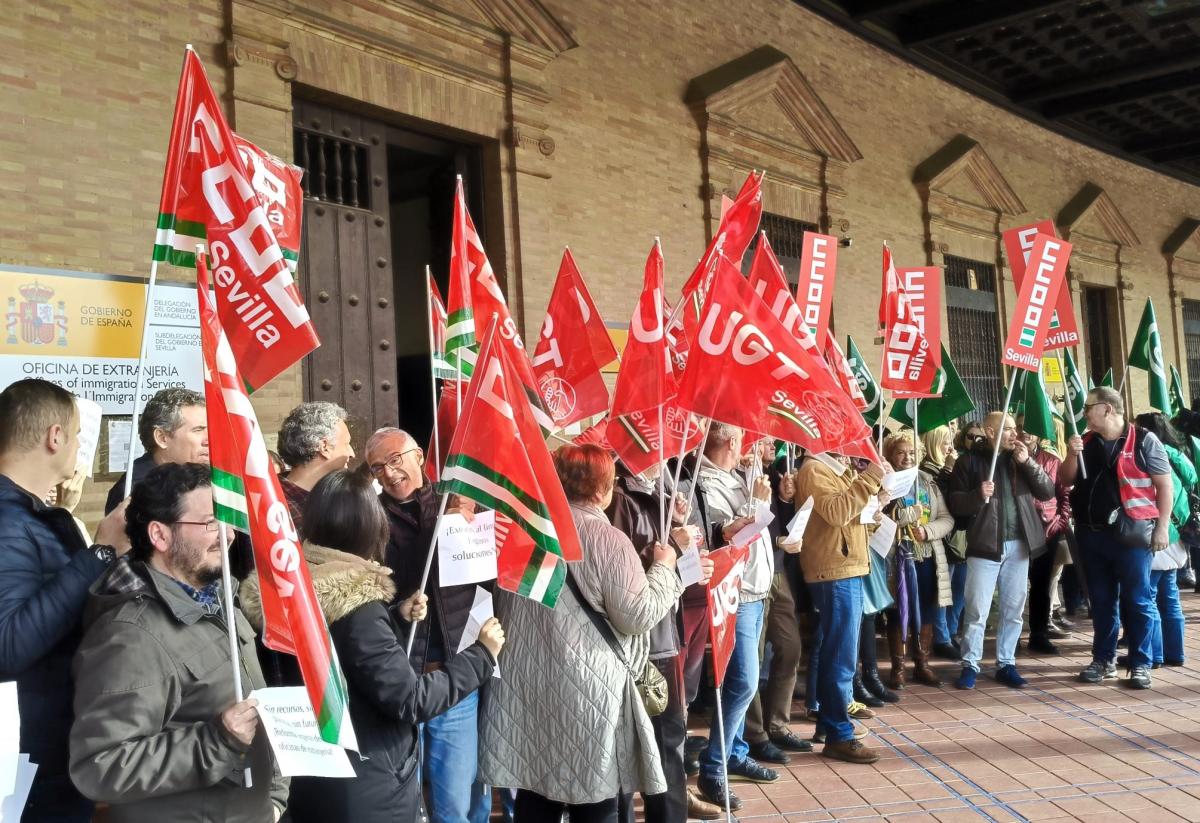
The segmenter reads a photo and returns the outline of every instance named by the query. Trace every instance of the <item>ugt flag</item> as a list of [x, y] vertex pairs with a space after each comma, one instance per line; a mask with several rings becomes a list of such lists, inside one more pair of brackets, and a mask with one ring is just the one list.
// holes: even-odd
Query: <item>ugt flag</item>
[[714, 563], [714, 571], [707, 585], [709, 612], [709, 628], [715, 684], [720, 687], [734, 647], [737, 615], [740, 599], [741, 580], [749, 557], [749, 546], [731, 546], [713, 552], [710, 556]]
[[215, 516], [219, 521], [250, 534], [260, 583], [264, 622], [263, 641], [270, 649], [296, 655], [311, 702], [322, 740], [357, 751], [358, 747], [348, 711], [348, 690], [302, 554], [300, 542], [241, 375], [237, 359], [227, 339], [211, 296], [204, 256], [196, 257], [202, 350], [205, 367], [205, 391]]
[[[317, 347], [320, 343], [292, 277], [291, 266], [276, 238], [276, 229], [286, 229], [281, 212], [265, 208], [254, 186], [237, 139], [232, 132], [195, 52], [187, 49], [178, 91], [162, 191], [154, 258], [180, 264], [194, 262], [195, 244], [207, 237], [218, 314], [249, 391], [257, 389]], [[267, 171], [261, 165], [255, 167], [260, 179]], [[276, 194], [286, 196], [285, 186]]]

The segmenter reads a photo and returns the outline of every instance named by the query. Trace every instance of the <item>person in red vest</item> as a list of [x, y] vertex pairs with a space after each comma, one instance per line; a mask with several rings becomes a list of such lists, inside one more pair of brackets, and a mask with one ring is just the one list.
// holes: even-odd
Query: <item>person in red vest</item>
[[[1169, 541], [1169, 517], [1173, 502], [1171, 468], [1164, 447], [1153, 433], [1127, 422], [1121, 394], [1106, 386], [1090, 390], [1084, 408], [1089, 431], [1083, 436], [1073, 436], [1068, 442], [1068, 455], [1059, 472], [1062, 484], [1075, 484], [1071, 496], [1077, 536], [1087, 578], [1094, 628], [1092, 662], [1079, 674], [1082, 682], [1097, 683], [1116, 677], [1115, 656], [1119, 628], [1118, 597], [1126, 622], [1125, 629], [1129, 644], [1129, 686], [1142, 689], [1151, 688], [1151, 631], [1156, 607], [1150, 583], [1152, 553], [1167, 548]], [[1086, 477], [1078, 470], [1082, 461]]]

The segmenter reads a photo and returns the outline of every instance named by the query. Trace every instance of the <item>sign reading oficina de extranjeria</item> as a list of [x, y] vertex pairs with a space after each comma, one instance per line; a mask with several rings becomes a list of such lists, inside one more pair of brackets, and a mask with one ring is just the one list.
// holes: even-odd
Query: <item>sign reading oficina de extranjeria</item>
[[[143, 278], [0, 265], [0, 308], [5, 314], [0, 336], [0, 389], [27, 376], [46, 379], [100, 404], [105, 415], [131, 414], [144, 312], [146, 282]], [[158, 282], [155, 287], [142, 392], [142, 403], [162, 388], [181, 386], [204, 391], [196, 286]]]

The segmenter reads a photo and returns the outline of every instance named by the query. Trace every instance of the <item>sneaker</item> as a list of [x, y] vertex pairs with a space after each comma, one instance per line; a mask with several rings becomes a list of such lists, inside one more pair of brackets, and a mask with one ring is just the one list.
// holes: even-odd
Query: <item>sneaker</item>
[[853, 700], [848, 707], [848, 713], [851, 718], [861, 720], [870, 719], [876, 716], [875, 712], [864, 704]]
[[1078, 679], [1083, 682], [1087, 683], [1098, 684], [1108, 679], [1116, 678], [1117, 674], [1116, 666], [1112, 663], [1108, 663], [1097, 661], [1093, 661], [1079, 674]]
[[[866, 737], [870, 733], [867, 727], [859, 723], [853, 723], [853, 731], [854, 739], [859, 740]], [[825, 744], [826, 740], [826, 731], [818, 725], [817, 729], [814, 733], [812, 740], [815, 743]]]
[[804, 718], [805, 721], [814, 723], [819, 721], [819, 713], [816, 709], [806, 708]]
[[1027, 685], [1027, 681], [1018, 672], [1015, 666], [1010, 664], [1000, 667], [996, 672], [994, 676], [996, 681], [1011, 688], [1022, 688]]
[[781, 765], [786, 765], [791, 762], [790, 756], [784, 751], [769, 740], [758, 743], [754, 743], [749, 746], [749, 751], [752, 758], [757, 761], [761, 761]]
[[747, 757], [739, 763], [728, 765], [729, 782], [748, 782], [764, 784], [773, 783], [779, 780], [778, 772], [760, 765], [754, 759]]
[[1028, 647], [1030, 651], [1045, 654], [1055, 655], [1059, 654], [1059, 650], [1057, 646], [1050, 641], [1046, 634], [1031, 634], [1029, 640]]
[[866, 746], [858, 740], [852, 740], [834, 743], [826, 743], [822, 749], [821, 756], [857, 764], [872, 764], [879, 760], [879, 754]]
[[781, 749], [792, 752], [811, 752], [813, 747], [810, 741], [805, 739], [787, 729], [787, 731], [779, 732], [770, 735], [771, 742]]
[[1152, 687], [1152, 682], [1149, 668], [1144, 666], [1134, 666], [1131, 671], [1128, 680], [1129, 687], [1137, 689], [1148, 689]]
[[735, 811], [741, 808], [742, 802], [732, 791], [728, 791], [726, 786], [720, 778], [709, 778], [702, 775], [698, 778], [697, 785], [698, 792], [703, 799], [724, 809], [726, 804], [726, 797], [727, 793], [729, 808]]
[[955, 684], [956, 688], [964, 690], [970, 690], [975, 688], [978, 672], [974, 669], [970, 667], [963, 667], [960, 675]]

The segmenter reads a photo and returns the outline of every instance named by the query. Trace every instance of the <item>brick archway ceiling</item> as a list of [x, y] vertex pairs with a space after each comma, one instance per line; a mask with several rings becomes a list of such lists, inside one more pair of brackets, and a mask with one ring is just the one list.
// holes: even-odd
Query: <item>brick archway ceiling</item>
[[1200, 0], [792, 0], [860, 36], [969, 91], [1072, 138], [1185, 181], [1200, 185]]

